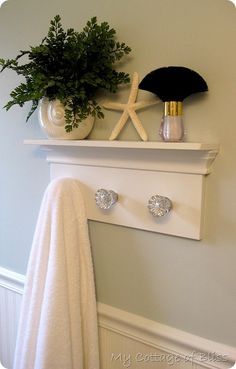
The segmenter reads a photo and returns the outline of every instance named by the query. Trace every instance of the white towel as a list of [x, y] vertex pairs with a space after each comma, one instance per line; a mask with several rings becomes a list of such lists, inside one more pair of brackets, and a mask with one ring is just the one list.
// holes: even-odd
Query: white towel
[[93, 270], [87, 222], [83, 200], [78, 181], [70, 178], [61, 178], [51, 182], [46, 191], [41, 206], [32, 246], [27, 273], [26, 283], [21, 312], [13, 369], [99, 369], [97, 317]]

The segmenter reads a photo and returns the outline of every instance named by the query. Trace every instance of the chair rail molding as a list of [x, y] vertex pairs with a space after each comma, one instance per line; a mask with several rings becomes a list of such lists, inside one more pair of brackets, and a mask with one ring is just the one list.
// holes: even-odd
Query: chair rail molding
[[[77, 178], [80, 182], [86, 205], [88, 218], [92, 220], [172, 235], [196, 239], [201, 239], [202, 235], [204, 192], [206, 175], [211, 172], [213, 162], [219, 150], [219, 144], [195, 143], [177, 143], [128, 141], [76, 140], [45, 140], [26, 140], [24, 144], [38, 145], [46, 151], [46, 158], [50, 166], [51, 180], [62, 176]], [[172, 207], [168, 215], [154, 217], [148, 210], [148, 200], [156, 194], [171, 200]], [[95, 202], [95, 195], [98, 189], [104, 189], [115, 192], [118, 196], [118, 200], [109, 210], [99, 209]]]
[[[186, 369], [224, 369], [231, 368], [236, 359], [236, 348], [191, 334], [187, 332], [177, 329], [129, 312], [98, 302], [97, 306], [100, 342], [101, 369], [107, 369], [124, 367], [119, 361], [121, 357], [129, 352], [133, 364], [132, 367], [151, 369], [159, 365], [165, 368], [172, 366], [176, 368], [184, 367]], [[16, 335], [21, 303], [25, 280], [25, 276], [0, 267], [0, 300], [1, 304], [0, 315], [0, 360], [9, 369], [12, 365]], [[157, 358], [156, 362], [150, 360], [153, 358]]]

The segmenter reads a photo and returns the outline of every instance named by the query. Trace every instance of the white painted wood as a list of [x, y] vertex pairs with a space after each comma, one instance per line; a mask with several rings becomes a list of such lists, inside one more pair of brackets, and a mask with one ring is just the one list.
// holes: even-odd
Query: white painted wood
[[[223, 369], [231, 367], [236, 359], [236, 348], [214, 342], [136, 315], [98, 302], [98, 313], [100, 344], [101, 369], [120, 369], [127, 367], [138, 369], [153, 369], [155, 368], [166, 369], [172, 366], [176, 369]], [[21, 299], [23, 292], [24, 276], [9, 271], [0, 267], [0, 360], [5, 367], [11, 369], [12, 364]]]
[[[201, 208], [203, 192], [203, 176], [174, 173], [147, 171], [132, 170], [117, 168], [112, 168], [72, 165], [51, 164], [51, 179], [63, 176], [76, 178], [80, 181], [86, 208], [88, 218], [98, 221], [157, 232], [197, 239], [201, 239]], [[147, 205], [149, 198], [155, 194], [159, 194], [170, 198], [173, 204], [173, 208], [168, 216], [161, 218], [156, 218], [152, 216], [148, 210]], [[96, 191], [101, 188], [115, 191], [119, 196], [118, 201], [110, 210], [104, 211], [97, 207], [94, 199]]]
[[[192, 143], [135, 142], [120, 141], [66, 140], [27, 140], [25, 144], [37, 144], [47, 150], [47, 160], [50, 164], [51, 172], [51, 179], [62, 177], [76, 177], [81, 183], [86, 204], [88, 218], [93, 220], [167, 234], [196, 239], [201, 239], [202, 235], [204, 192], [204, 175], [210, 172], [211, 165], [217, 153], [218, 144]], [[154, 218], [147, 209], [148, 199], [157, 194], [170, 198], [173, 204], [173, 208], [170, 214], [163, 218]], [[113, 208], [105, 212], [97, 208], [94, 200], [95, 192], [101, 188], [118, 192], [119, 201]]]
[[206, 368], [228, 368], [232, 366], [236, 359], [236, 348], [214, 342], [162, 324], [147, 319], [107, 305], [99, 303], [98, 305], [99, 323], [100, 327], [123, 337], [128, 337], [133, 341], [139, 342], [141, 344], [158, 350], [165, 354], [167, 362], [169, 353], [169, 360], [174, 360], [178, 365], [178, 359], [175, 360], [175, 355], [183, 359], [179, 363], [192, 364], [196, 364]]
[[42, 146], [47, 152], [47, 160], [51, 163], [69, 163], [74, 164], [112, 167], [137, 169], [198, 174], [206, 174], [210, 172], [212, 163], [219, 149], [219, 144], [193, 143], [174, 143], [125, 141], [79, 140], [75, 141], [71, 140], [25, 140], [24, 143]]
[[12, 282], [9, 286], [9, 290], [4, 283], [4, 287], [0, 285], [0, 361], [4, 367], [9, 369], [12, 367], [13, 361], [15, 344], [19, 317], [22, 295], [14, 291], [18, 289], [19, 282], [16, 282], [15, 288], [12, 288]]
[[22, 294], [22, 293], [24, 286], [25, 280], [25, 276], [21, 274], [11, 271], [11, 270], [0, 267], [0, 286], [3, 287], [4, 287], [17, 293]]
[[169, 142], [149, 141], [145, 142], [139, 141], [118, 141], [96, 140], [67, 140], [45, 139], [34, 139], [30, 140], [25, 140], [24, 143], [29, 144], [47, 146], [59, 146], [82, 147], [91, 147], [114, 148], [136, 148], [145, 150], [149, 149], [176, 150], [218, 150], [219, 146], [218, 144], [201, 143], [183, 142]]
[[21, 303], [25, 280], [25, 276], [22, 275], [1, 267], [0, 268], [0, 363], [9, 369], [12, 367], [16, 337]]
[[145, 369], [168, 369], [172, 368], [177, 369], [196, 369], [196, 364], [189, 359], [182, 357], [176, 353], [173, 354], [152, 346], [147, 345], [135, 340], [131, 337], [127, 337], [121, 333], [114, 332], [100, 327], [101, 356], [100, 354], [101, 364], [101, 369], [120, 369], [124, 368]]

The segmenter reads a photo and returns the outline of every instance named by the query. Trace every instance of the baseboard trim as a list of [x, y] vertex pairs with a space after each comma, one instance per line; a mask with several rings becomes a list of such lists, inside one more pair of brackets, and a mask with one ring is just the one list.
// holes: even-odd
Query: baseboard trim
[[[98, 303], [98, 312], [99, 326], [118, 335], [129, 338], [135, 341], [149, 346], [154, 349], [160, 350], [168, 354], [174, 355], [193, 363], [209, 369], [220, 369], [229, 368], [233, 366], [236, 360], [236, 348], [209, 340], [183, 331], [145, 318], [102, 303]], [[0, 267], [0, 286], [19, 294], [23, 294], [25, 280], [25, 276]]]

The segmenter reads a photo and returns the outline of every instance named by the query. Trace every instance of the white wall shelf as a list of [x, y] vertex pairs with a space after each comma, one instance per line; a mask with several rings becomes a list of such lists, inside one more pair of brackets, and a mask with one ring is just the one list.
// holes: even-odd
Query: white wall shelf
[[[206, 174], [210, 173], [213, 162], [219, 150], [219, 144], [193, 143], [139, 142], [133, 141], [67, 140], [47, 140], [26, 140], [25, 144], [37, 145], [46, 150], [47, 160], [50, 165], [51, 179], [63, 176], [76, 178], [80, 181], [86, 204], [88, 218], [93, 220], [173, 235], [196, 239], [200, 239], [202, 235], [204, 192]], [[147, 209], [147, 203], [150, 197], [159, 194], [170, 198], [173, 204], [173, 208], [168, 216], [161, 218], [154, 218]], [[120, 200], [108, 211], [103, 211], [96, 206], [94, 199], [95, 193], [100, 187], [117, 192]]]

